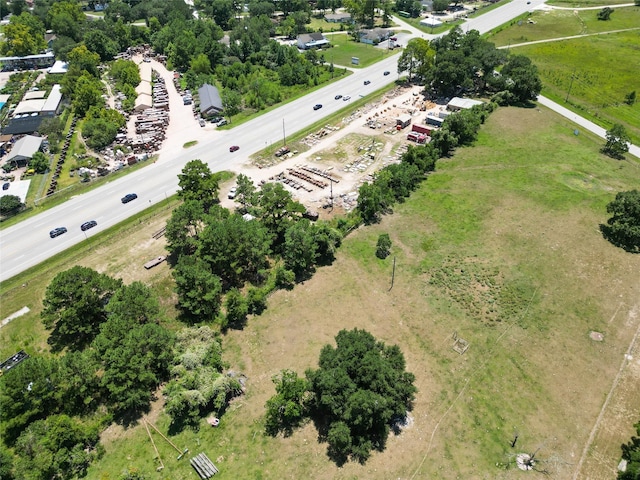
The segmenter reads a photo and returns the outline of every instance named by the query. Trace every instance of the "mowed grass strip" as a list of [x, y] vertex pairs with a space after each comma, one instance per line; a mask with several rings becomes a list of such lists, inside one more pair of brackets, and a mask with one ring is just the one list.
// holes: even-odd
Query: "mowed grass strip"
[[597, 33], [614, 31], [623, 29], [640, 27], [640, 8], [636, 7], [615, 7], [609, 21], [602, 21], [597, 19], [598, 10], [537, 10], [529, 13], [510, 22], [508, 26], [501, 27], [494, 33], [490, 34], [486, 37], [497, 46], [510, 46], [522, 43], [578, 35], [587, 35]]
[[[225, 360], [249, 377], [247, 394], [233, 402], [216, 429], [203, 424], [198, 432], [186, 431], [171, 437], [174, 443], [208, 455], [220, 469], [220, 478], [249, 479], [312, 478], [317, 479], [386, 478], [521, 478], [513, 463], [517, 452], [536, 452], [540, 467], [553, 471], [557, 478], [570, 478], [639, 320], [632, 313], [638, 309], [640, 258], [610, 246], [599, 233], [596, 225], [606, 219], [605, 205], [619, 192], [640, 183], [640, 169], [629, 163], [612, 160], [599, 154], [600, 140], [587, 134], [573, 135], [573, 126], [545, 109], [505, 109], [495, 111], [482, 129], [476, 147], [460, 149], [453, 158], [441, 161], [426, 183], [377, 226], [358, 229], [347, 238], [333, 265], [320, 269], [310, 281], [270, 296], [268, 311], [250, 321], [243, 331], [230, 331], [224, 338]], [[339, 469], [328, 460], [314, 428], [308, 424], [288, 439], [263, 436], [264, 403], [275, 392], [270, 378], [284, 367], [301, 372], [316, 365], [320, 349], [343, 328], [365, 328], [387, 344], [399, 344], [405, 355], [408, 370], [415, 373], [418, 390], [410, 426], [399, 436], [390, 436], [385, 452], [376, 454], [364, 465], [350, 463]], [[107, 455], [92, 467], [87, 478], [115, 479], [125, 467], [136, 466], [153, 476], [152, 448], [140, 426], [127, 431], [110, 431], [103, 436]], [[627, 408], [610, 428], [606, 444], [618, 446], [629, 438], [630, 428], [640, 414], [639, 401], [630, 388]], [[185, 479], [195, 476], [186, 462], [164, 457], [165, 468], [158, 478]], [[392, 255], [383, 261], [374, 257], [378, 234], [389, 233], [393, 242]], [[470, 347], [462, 356], [452, 349], [454, 336], [468, 341]], [[604, 333], [602, 344], [588, 338], [591, 329]], [[169, 427], [167, 417], [160, 415], [157, 423], [165, 432]], [[390, 290], [393, 258], [397, 265], [394, 284]], [[615, 465], [619, 459], [607, 457], [600, 463]], [[509, 446], [516, 432], [520, 436], [515, 449]]]

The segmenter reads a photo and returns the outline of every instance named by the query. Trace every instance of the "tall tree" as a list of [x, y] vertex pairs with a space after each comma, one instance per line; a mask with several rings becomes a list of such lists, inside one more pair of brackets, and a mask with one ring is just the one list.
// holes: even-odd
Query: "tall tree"
[[606, 133], [606, 143], [602, 149], [602, 152], [613, 158], [619, 159], [623, 159], [625, 153], [629, 151], [630, 138], [624, 126], [620, 124], [614, 124]]
[[0, 198], [0, 215], [7, 216], [14, 215], [24, 206], [19, 196], [13, 195], [5, 195]]
[[[8, 24], [4, 26], [4, 38], [5, 42], [2, 43], [2, 51], [5, 55], [16, 56], [24, 56], [38, 53], [46, 48], [44, 38], [45, 28], [41, 21], [35, 16], [26, 11], [18, 14], [14, 12]], [[12, 2], [13, 5], [20, 2]]]
[[178, 296], [178, 305], [181, 310], [196, 321], [213, 321], [216, 317], [221, 307], [222, 283], [219, 277], [211, 272], [211, 268], [205, 260], [192, 256], [182, 256], [172, 272], [176, 285], [176, 289]]
[[529, 58], [521, 55], [511, 55], [508, 59], [501, 72], [508, 80], [508, 90], [513, 95], [516, 102], [521, 104], [525, 104], [532, 101], [535, 101], [542, 88], [542, 83], [539, 77], [537, 67], [533, 64]]
[[17, 459], [15, 464], [16, 476], [23, 479], [46, 480], [56, 478], [79, 478], [84, 476], [92, 460], [97, 457], [96, 447], [99, 440], [99, 432], [96, 427], [89, 425], [84, 425], [81, 421], [66, 415], [53, 415], [44, 420], [39, 420], [30, 425], [20, 436], [16, 444]]
[[188, 162], [178, 176], [180, 189], [177, 195], [185, 200], [193, 200], [200, 201], [204, 208], [205, 212], [208, 212], [212, 205], [218, 202], [219, 184], [218, 177], [212, 173], [208, 165], [200, 160], [196, 159]]
[[268, 265], [267, 256], [270, 252], [270, 237], [268, 231], [257, 221], [246, 221], [239, 214], [234, 214], [226, 218], [208, 225], [200, 236], [198, 254], [209, 266], [211, 272], [221, 278], [225, 289], [235, 286], [240, 288], [245, 281], [257, 280], [258, 273]]
[[121, 280], [110, 277], [85, 267], [75, 266], [68, 270], [58, 273], [46, 288], [41, 316], [45, 327], [52, 330], [49, 342], [55, 350], [60, 350], [66, 347], [73, 349], [77, 349], [86, 345], [98, 334], [100, 325], [107, 317], [105, 306], [113, 294], [122, 284]]
[[279, 246], [284, 240], [284, 234], [290, 223], [300, 218], [306, 209], [303, 205], [293, 199], [290, 193], [279, 183], [267, 183], [262, 186], [259, 197], [260, 216], [263, 224], [274, 237], [274, 245]]
[[267, 401], [266, 406], [267, 411], [266, 414], [265, 429], [267, 434], [274, 436], [281, 432], [286, 436], [292, 435], [294, 429], [298, 427], [304, 420], [307, 412], [306, 405], [309, 395], [309, 382], [304, 378], [299, 378], [296, 372], [289, 370], [282, 370], [279, 374], [274, 376], [272, 380], [275, 385], [276, 390], [276, 394]]
[[341, 330], [336, 337], [336, 347], [327, 345], [321, 350], [318, 370], [308, 370], [306, 374], [312, 395], [310, 402], [311, 413], [320, 431], [320, 435], [328, 440], [330, 457], [340, 465], [350, 459], [362, 462], [367, 460], [372, 450], [383, 450], [392, 422], [404, 418], [411, 408], [416, 389], [413, 383], [415, 379], [414, 375], [405, 371], [405, 362], [403, 354], [397, 346], [388, 347], [364, 330]]
[[55, 375], [58, 370], [58, 359], [32, 356], [13, 368], [7, 374], [0, 376], [0, 424], [2, 437], [7, 445], [12, 445], [25, 428], [32, 422], [45, 417], [58, 411], [59, 407], [56, 397]]
[[430, 70], [434, 67], [435, 51], [427, 40], [420, 38], [414, 38], [409, 40], [398, 61], [398, 72], [408, 71], [410, 82], [414, 77], [421, 81], [425, 80], [429, 76]]
[[607, 205], [607, 212], [613, 215], [608, 220], [606, 225], [601, 225], [600, 227], [603, 234], [611, 243], [624, 249], [629, 252], [640, 253], [640, 191], [635, 189], [630, 191], [619, 192], [614, 200]]

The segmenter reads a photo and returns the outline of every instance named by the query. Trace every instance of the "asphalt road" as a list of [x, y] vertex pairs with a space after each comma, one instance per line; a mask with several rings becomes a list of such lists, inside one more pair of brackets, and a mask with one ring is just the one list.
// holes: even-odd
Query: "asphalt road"
[[[87, 193], [75, 197], [61, 205], [0, 231], [0, 281], [5, 280], [43, 261], [92, 235], [119, 222], [176, 192], [178, 187], [178, 174], [186, 163], [194, 158], [205, 161], [213, 171], [229, 170], [237, 171], [250, 155], [270, 145], [282, 143], [284, 135], [290, 135], [343, 108], [348, 102], [333, 99], [336, 94], [349, 95], [355, 100], [397, 80], [397, 53], [370, 67], [358, 70], [348, 77], [286, 104], [251, 121], [227, 131], [213, 131], [210, 139], [186, 150], [178, 146], [163, 151], [157, 162]], [[464, 31], [476, 29], [484, 33], [544, 2], [540, 0], [532, 0], [530, 4], [523, 0], [514, 0], [508, 4], [470, 21], [462, 27]], [[68, 227], [68, 233], [53, 239], [49, 238], [49, 230], [60, 226]], [[80, 225], [87, 220], [97, 220], [98, 226], [86, 232], [80, 231]], [[126, 204], [120, 203], [120, 198], [130, 192], [138, 193], [138, 199]], [[233, 153], [229, 152], [229, 145], [240, 145], [240, 150]], [[313, 106], [318, 103], [324, 106], [314, 111]], [[385, 70], [392, 72], [387, 76], [382, 75]], [[364, 86], [364, 80], [370, 80], [371, 84]]]

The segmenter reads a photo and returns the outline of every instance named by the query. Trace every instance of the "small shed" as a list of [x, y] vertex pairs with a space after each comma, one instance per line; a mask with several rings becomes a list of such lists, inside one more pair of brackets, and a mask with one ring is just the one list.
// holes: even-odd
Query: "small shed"
[[198, 93], [200, 101], [200, 109], [201, 115], [206, 116], [214, 115], [220, 113], [224, 110], [221, 97], [217, 88], [209, 84], [205, 84], [198, 89]]
[[63, 61], [56, 61], [54, 64], [48, 71], [49, 74], [62, 74], [67, 73], [68, 69], [68, 63]]
[[435, 18], [431, 17], [426, 17], [419, 22], [420, 24], [421, 25], [433, 28], [443, 25], [443, 22]]
[[433, 125], [439, 127], [441, 127], [444, 122], [445, 119], [435, 116], [431, 115], [427, 115], [425, 119], [425, 123], [428, 125]]
[[400, 115], [396, 120], [396, 124], [398, 128], [404, 128], [411, 124], [411, 115], [407, 114], [402, 114], [404, 115]]
[[7, 158], [7, 163], [15, 163], [16, 167], [26, 166], [36, 152], [39, 151], [42, 143], [43, 138], [30, 135], [26, 135], [17, 141], [12, 148], [12, 149]]

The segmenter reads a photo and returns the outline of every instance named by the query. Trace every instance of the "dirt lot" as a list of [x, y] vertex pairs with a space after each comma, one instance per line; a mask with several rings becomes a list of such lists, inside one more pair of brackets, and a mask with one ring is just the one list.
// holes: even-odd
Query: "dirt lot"
[[[335, 208], [348, 211], [354, 207], [359, 186], [370, 179], [375, 172], [386, 165], [397, 162], [409, 143], [406, 138], [411, 129], [410, 125], [402, 130], [396, 130], [396, 119], [403, 114], [411, 114], [413, 123], [423, 124], [428, 109], [435, 112], [445, 108], [424, 100], [418, 87], [407, 88], [399, 87], [379, 100], [366, 105], [334, 124], [328, 124], [291, 146], [292, 153], [279, 158], [262, 153], [255, 155], [251, 164], [245, 166], [242, 171], [257, 184], [263, 181], [274, 181], [279, 179], [297, 200], [313, 210], [319, 211], [331, 203], [331, 192], [333, 196]], [[297, 177], [296, 173], [309, 173], [310, 169], [330, 176], [334, 181], [311, 172], [310, 176], [322, 182], [323, 186], [315, 185]], [[232, 207], [234, 203], [226, 199], [227, 189], [222, 192], [223, 206]]]

